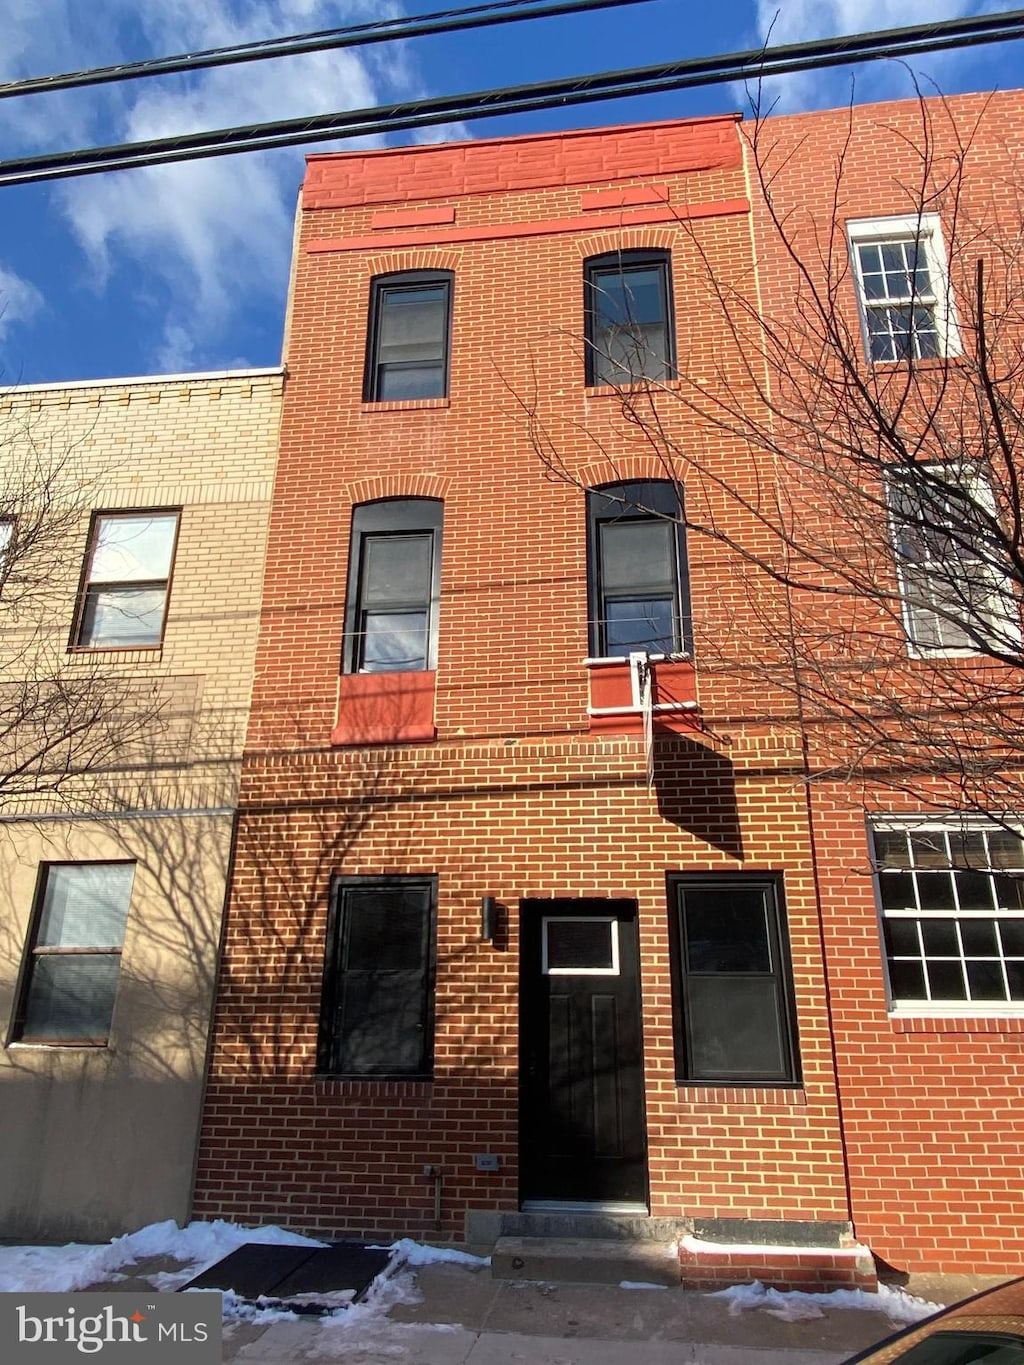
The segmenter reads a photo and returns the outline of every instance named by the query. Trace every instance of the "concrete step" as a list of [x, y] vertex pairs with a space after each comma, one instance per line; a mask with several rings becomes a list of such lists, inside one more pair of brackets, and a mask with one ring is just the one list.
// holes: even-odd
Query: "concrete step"
[[668, 1218], [597, 1212], [560, 1213], [546, 1212], [501, 1213], [499, 1235], [516, 1237], [621, 1240], [639, 1242], [648, 1240], [667, 1243], [694, 1232], [693, 1219]]
[[675, 1244], [651, 1240], [631, 1241], [621, 1238], [567, 1237], [535, 1237], [501, 1236], [495, 1245], [491, 1260], [491, 1275], [498, 1279], [616, 1284], [627, 1282], [678, 1286], [681, 1278], [680, 1261]]

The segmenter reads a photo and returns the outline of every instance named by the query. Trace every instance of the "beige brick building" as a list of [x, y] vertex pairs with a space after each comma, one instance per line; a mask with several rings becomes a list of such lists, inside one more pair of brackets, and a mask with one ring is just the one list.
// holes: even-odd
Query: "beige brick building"
[[5, 1235], [28, 1239], [107, 1237], [161, 1218], [187, 1216], [227, 875], [231, 859], [239, 767], [250, 693], [283, 376], [279, 369], [12, 388], [0, 395], [0, 530], [3, 534], [0, 741], [0, 864], [5, 910], [0, 926], [0, 1138], [5, 1156], [0, 1183], [0, 1219]]

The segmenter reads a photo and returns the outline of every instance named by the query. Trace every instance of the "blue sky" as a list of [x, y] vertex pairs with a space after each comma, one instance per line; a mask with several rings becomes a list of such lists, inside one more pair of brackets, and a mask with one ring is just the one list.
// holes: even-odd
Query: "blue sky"
[[[278, 363], [295, 197], [307, 149], [247, 155], [35, 185], [0, 187], [0, 379], [7, 384], [271, 365]], [[614, 10], [341, 52], [326, 53], [87, 90], [0, 102], [1, 157], [213, 128], [733, 51], [757, 45], [770, 24], [777, 43], [1007, 9], [1007, 4], [940, 0], [650, 0]], [[464, 5], [470, 0], [85, 0], [0, 0], [0, 80], [33, 76]], [[721, 85], [698, 91], [593, 105], [424, 132], [419, 138], [476, 137], [713, 113], [744, 107], [744, 91]], [[909, 95], [909, 74], [894, 62], [789, 78], [776, 92], [779, 111], [836, 106], [858, 102]], [[1022, 46], [1016, 42], [920, 59], [914, 69], [947, 93], [1020, 85]]]

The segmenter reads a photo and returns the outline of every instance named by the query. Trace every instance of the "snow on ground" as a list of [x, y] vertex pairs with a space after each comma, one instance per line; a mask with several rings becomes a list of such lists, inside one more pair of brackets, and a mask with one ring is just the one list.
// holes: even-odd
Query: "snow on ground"
[[[100, 1245], [32, 1246], [0, 1247], [0, 1292], [73, 1291], [126, 1277], [124, 1272], [146, 1258], [161, 1257], [179, 1263], [176, 1269], [153, 1273], [146, 1278], [161, 1292], [173, 1291], [247, 1242], [318, 1247], [327, 1244], [275, 1226], [249, 1228], [221, 1221], [193, 1222], [182, 1228], [169, 1219]], [[822, 1317], [825, 1309], [848, 1308], [885, 1312], [894, 1322], [910, 1325], [942, 1307], [882, 1285], [876, 1295], [857, 1290], [840, 1290], [819, 1294], [777, 1291], [756, 1283], [730, 1287], [709, 1296], [726, 1300], [733, 1316], [754, 1308], [790, 1322]], [[403, 1238], [391, 1245], [392, 1263], [375, 1279], [363, 1301], [346, 1307], [350, 1296], [345, 1290], [316, 1298], [334, 1305], [333, 1313], [320, 1320], [325, 1331], [344, 1326], [368, 1331], [397, 1304], [420, 1301], [411, 1268], [441, 1262], [483, 1268], [490, 1260], [448, 1248], [436, 1248]], [[265, 1324], [296, 1320], [297, 1315], [275, 1302], [250, 1304], [227, 1292], [224, 1296], [224, 1314], [229, 1332], [236, 1321]], [[662, 1288], [639, 1282], [623, 1282], [621, 1287], [633, 1289]]]
[[[64, 1246], [24, 1246], [0, 1247], [0, 1292], [75, 1292], [99, 1283], [126, 1278], [126, 1270], [142, 1260], [159, 1257], [180, 1263], [176, 1269], [155, 1272], [145, 1277], [159, 1292], [172, 1292], [246, 1243], [320, 1247], [328, 1244], [276, 1226], [249, 1228], [220, 1220], [190, 1223], [182, 1229], [171, 1219], [98, 1245], [72, 1243]], [[331, 1318], [352, 1322], [385, 1312], [396, 1303], [418, 1302], [413, 1275], [400, 1272], [403, 1267], [448, 1262], [482, 1267], [490, 1261], [448, 1248], [427, 1247], [406, 1238], [391, 1244], [392, 1264], [375, 1280], [363, 1302], [346, 1308], [352, 1291], [339, 1291], [315, 1297], [336, 1306]], [[224, 1318], [264, 1324], [295, 1320], [298, 1314], [281, 1308], [279, 1303], [250, 1304], [229, 1292], [224, 1295]]]
[[0, 1247], [0, 1292], [72, 1292], [115, 1277], [139, 1260], [162, 1256], [182, 1263], [182, 1269], [160, 1277], [154, 1287], [163, 1290], [177, 1287], [247, 1242], [321, 1246], [325, 1244], [278, 1227], [246, 1228], [224, 1222], [192, 1223], [182, 1229], [171, 1219], [98, 1245], [72, 1243], [62, 1247], [44, 1246]]
[[755, 1281], [748, 1284], [732, 1286], [708, 1296], [728, 1300], [730, 1314], [736, 1316], [749, 1309], [762, 1310], [781, 1320], [793, 1322], [824, 1317], [824, 1309], [854, 1309], [884, 1312], [895, 1323], [910, 1325], [939, 1311], [943, 1306], [914, 1297], [899, 1289], [879, 1284], [877, 1295], [860, 1290], [836, 1290], [825, 1293], [810, 1293], [798, 1291], [780, 1292]]
[[490, 1259], [476, 1256], [447, 1247], [442, 1248], [424, 1245], [406, 1238], [391, 1244], [390, 1249], [394, 1254], [396, 1260], [410, 1266], [419, 1266], [435, 1263], [453, 1263], [480, 1268], [490, 1265]]

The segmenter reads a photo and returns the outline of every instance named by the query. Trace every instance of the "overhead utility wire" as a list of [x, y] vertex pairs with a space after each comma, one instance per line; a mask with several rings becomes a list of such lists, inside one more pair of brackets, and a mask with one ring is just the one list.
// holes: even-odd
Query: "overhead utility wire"
[[1024, 37], [1024, 9], [999, 15], [924, 25], [639, 68], [310, 117], [0, 162], [0, 184], [27, 183], [139, 166], [150, 166], [247, 150], [264, 150], [309, 142], [406, 130], [459, 119], [470, 120], [740, 80], [753, 80], [881, 58], [894, 58]]
[[300, 54], [354, 47], [535, 19], [651, 2], [647, 0], [546, 0], [492, 0], [488, 3], [360, 25], [319, 31], [79, 71], [0, 83], [0, 99], [158, 76]]

